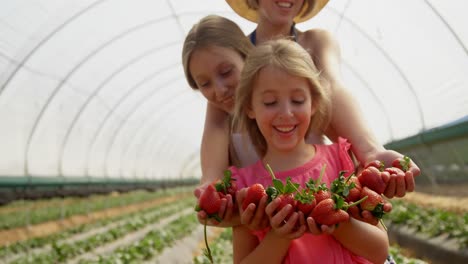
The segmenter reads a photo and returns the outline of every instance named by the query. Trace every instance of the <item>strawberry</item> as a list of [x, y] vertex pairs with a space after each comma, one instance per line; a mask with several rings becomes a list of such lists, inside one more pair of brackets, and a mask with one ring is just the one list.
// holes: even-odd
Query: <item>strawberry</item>
[[292, 213], [296, 210], [296, 206], [297, 202], [294, 198], [294, 195], [291, 193], [285, 193], [281, 194], [276, 198], [280, 199], [280, 202], [277, 208], [277, 211], [279, 211], [289, 204], [291, 205], [293, 210], [291, 212], [286, 218], [286, 219], [290, 217]]
[[389, 175], [386, 173], [382, 173], [376, 167], [370, 166], [362, 171], [360, 175], [358, 176], [359, 182], [363, 185], [361, 186], [366, 186], [380, 194], [384, 192], [386, 188], [387, 183], [389, 179]]
[[403, 156], [405, 157], [395, 159], [392, 163], [392, 166], [400, 169], [404, 172], [408, 171], [408, 168], [409, 170], [411, 159], [407, 156]]
[[332, 198], [327, 198], [318, 203], [317, 204], [311, 214], [312, 218], [319, 224], [330, 226], [337, 224], [341, 222], [345, 222], [349, 220], [349, 214], [345, 211], [341, 209], [336, 209], [335, 202]]
[[216, 190], [213, 184], [211, 184], [207, 186], [207, 187], [201, 195], [199, 199], [199, 203], [197, 207], [198, 211], [201, 210], [205, 211], [208, 215], [212, 215], [216, 213], [220, 210], [221, 204], [221, 199], [220, 195]]
[[318, 203], [322, 201], [323, 200], [331, 198], [331, 192], [326, 189], [319, 189], [314, 195], [317, 202]]
[[242, 204], [242, 209], [245, 210], [248, 206], [250, 203], [254, 203], [257, 207], [262, 197], [267, 195], [264, 188], [262, 184], [258, 183], [252, 185], [248, 188], [246, 196]]
[[366, 210], [371, 212], [375, 217], [381, 219], [385, 213], [383, 209], [384, 204], [384, 200], [382, 196], [374, 191], [367, 187], [363, 187], [362, 190], [361, 194], [361, 198], [368, 196], [366, 197], [368, 198], [361, 202], [360, 207], [362, 210]]
[[349, 185], [354, 184], [354, 187], [349, 189], [349, 193], [346, 197], [345, 200], [348, 202], [352, 202], [356, 201], [360, 199], [360, 195], [362, 190], [362, 186], [357, 177], [353, 175], [351, 175], [348, 181], [349, 181]]
[[316, 201], [313, 197], [311, 201], [297, 201], [297, 202], [296, 206], [297, 210], [301, 211], [306, 217], [310, 214], [315, 207], [316, 205]]

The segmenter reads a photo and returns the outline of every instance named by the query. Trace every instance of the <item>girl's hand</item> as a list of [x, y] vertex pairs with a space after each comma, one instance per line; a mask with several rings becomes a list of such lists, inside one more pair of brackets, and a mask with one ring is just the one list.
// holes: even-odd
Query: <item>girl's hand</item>
[[[232, 219], [235, 212], [235, 207], [233, 202], [232, 197], [229, 193], [223, 198], [221, 200], [221, 206], [219, 212], [218, 210], [218, 215], [222, 221], [223, 222], [230, 222]], [[213, 218], [208, 218], [208, 216], [206, 212], [202, 210], [198, 212], [197, 211], [197, 215], [198, 221], [202, 224], [204, 224], [206, 220], [206, 224], [211, 226], [215, 226], [219, 225], [220, 222], [219, 222]]]
[[250, 204], [244, 211], [241, 205], [242, 205], [247, 193], [247, 188], [243, 188], [237, 192], [236, 197], [239, 210], [241, 224], [245, 225], [252, 230], [260, 230], [265, 228], [269, 226], [269, 221], [268, 217], [265, 213], [265, 209], [267, 204], [268, 197], [266, 196], [261, 199], [258, 205], [258, 209], [254, 203]]
[[[409, 166], [409, 168], [404, 177], [401, 177], [396, 175], [392, 175], [390, 179], [384, 192], [384, 195], [389, 198], [398, 197], [403, 197], [408, 192], [413, 192], [415, 188], [415, 184], [414, 177], [420, 176], [420, 170], [418, 166], [411, 160]], [[374, 160], [378, 160], [383, 161], [386, 167], [392, 166], [392, 162], [396, 159], [404, 156], [398, 152], [391, 150], [383, 150], [371, 154], [367, 156], [365, 164]]]
[[292, 240], [301, 237], [305, 232], [307, 228], [305, 224], [304, 216], [302, 212], [293, 212], [292, 206], [288, 204], [289, 205], [284, 206], [281, 210], [277, 211], [280, 202], [281, 201], [277, 198], [267, 205], [265, 211], [268, 216], [271, 228], [274, 233], [278, 236], [287, 239]]
[[329, 234], [331, 235], [334, 231], [335, 230], [335, 226], [318, 225], [314, 220], [313, 218], [309, 216], [306, 220], [307, 222], [308, 231], [314, 235]]

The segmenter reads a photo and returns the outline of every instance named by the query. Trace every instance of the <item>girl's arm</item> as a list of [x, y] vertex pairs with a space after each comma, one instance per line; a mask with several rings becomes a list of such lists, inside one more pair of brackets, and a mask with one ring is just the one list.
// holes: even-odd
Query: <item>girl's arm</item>
[[286, 255], [289, 247], [290, 241], [289, 239], [284, 239], [280, 238], [270, 231], [260, 243], [257, 239], [246, 226], [242, 225], [240, 226], [233, 227], [233, 263], [237, 264], [240, 263], [281, 263], [283, 259]]
[[[201, 147], [201, 163], [202, 175], [199, 186], [195, 189], [194, 194], [198, 199], [207, 186], [216, 180], [220, 179], [224, 176], [223, 172], [229, 167], [229, 147], [230, 125], [230, 119], [227, 113], [215, 107], [208, 101], [207, 106], [206, 115]], [[238, 211], [234, 209], [234, 200], [223, 198], [221, 208], [218, 214], [224, 220], [220, 223], [213, 219], [208, 219], [207, 225], [222, 227], [229, 227], [241, 224]], [[200, 223], [204, 223], [207, 216], [204, 211], [199, 211], [197, 216]]]
[[357, 220], [351, 217], [348, 222], [340, 223], [334, 231], [332, 235], [345, 247], [356, 255], [362, 256], [373, 263], [384, 263], [388, 255], [389, 243], [387, 233], [380, 224], [380, 223], [376, 226]]
[[205, 122], [201, 146], [201, 165], [202, 173], [201, 184], [208, 183], [223, 177], [223, 173], [229, 166], [229, 147], [230, 121], [229, 114], [215, 107], [210, 103], [208, 102], [207, 106]]

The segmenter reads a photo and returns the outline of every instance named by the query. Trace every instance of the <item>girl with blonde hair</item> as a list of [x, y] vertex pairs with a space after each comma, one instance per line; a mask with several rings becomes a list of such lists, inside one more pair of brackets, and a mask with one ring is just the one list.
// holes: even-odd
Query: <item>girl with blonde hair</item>
[[[307, 52], [297, 43], [287, 40], [266, 41], [253, 49], [247, 58], [241, 76], [240, 86], [236, 92], [236, 102], [234, 114], [234, 125], [249, 135], [260, 157], [256, 163], [244, 168], [230, 167], [239, 189], [258, 183], [268, 187], [273, 180], [265, 167], [269, 163], [277, 178], [285, 182], [287, 177], [303, 186], [311, 179], [317, 180], [323, 165], [327, 167], [321, 181], [329, 186], [332, 181], [339, 177], [340, 171], [354, 171], [354, 166], [349, 153], [350, 145], [344, 138], [340, 138], [332, 145], [306, 143], [306, 138], [311, 131], [320, 134], [326, 129], [329, 121], [330, 96], [319, 80], [320, 75]], [[380, 224], [376, 226], [351, 218], [335, 227], [318, 227], [312, 217], [308, 216], [305, 223], [302, 213], [294, 212], [292, 206], [280, 207], [281, 199], [277, 198], [266, 206], [265, 211], [269, 221], [269, 227], [255, 232], [243, 225], [233, 227], [234, 263], [256, 263], [260, 262], [286, 263], [384, 263], [388, 253], [389, 244], [386, 232]]]

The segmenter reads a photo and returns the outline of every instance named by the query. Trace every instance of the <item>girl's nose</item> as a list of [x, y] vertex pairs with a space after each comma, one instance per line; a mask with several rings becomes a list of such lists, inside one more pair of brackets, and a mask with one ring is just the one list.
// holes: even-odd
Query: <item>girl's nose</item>
[[219, 81], [215, 83], [215, 94], [217, 99], [220, 100], [225, 98], [228, 92], [228, 88], [223, 82]]

